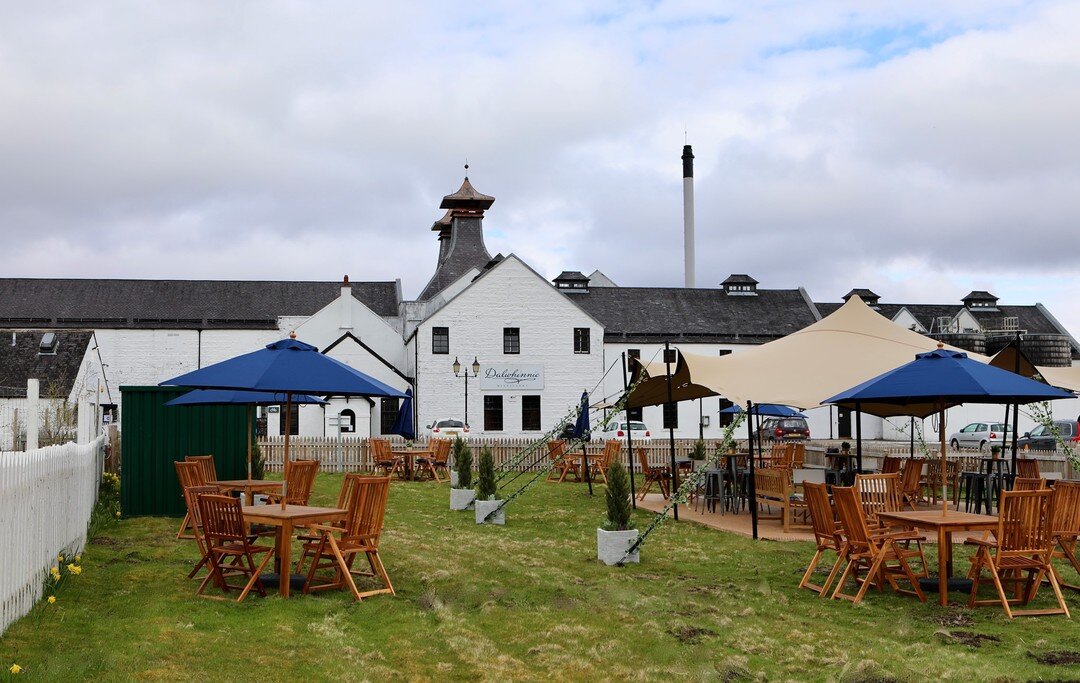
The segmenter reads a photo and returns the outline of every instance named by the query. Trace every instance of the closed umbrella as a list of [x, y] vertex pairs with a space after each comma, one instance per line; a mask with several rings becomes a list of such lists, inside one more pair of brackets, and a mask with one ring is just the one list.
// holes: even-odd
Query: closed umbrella
[[1017, 374], [970, 359], [965, 353], [939, 347], [936, 351], [916, 354], [915, 360], [871, 379], [827, 399], [823, 403], [840, 405], [883, 417], [905, 415], [924, 418], [935, 413], [939, 414], [939, 432], [942, 467], [942, 498], [945, 506], [946, 437], [945, 408], [966, 403], [998, 404], [1005, 403], [1027, 404], [1038, 401], [1074, 398], [1073, 394], [1021, 376]]
[[[295, 394], [396, 397], [405, 398], [406, 394], [319, 352], [316, 347], [297, 340], [293, 332], [289, 338], [269, 344], [263, 349], [220, 362], [165, 381], [160, 384], [207, 389], [248, 390], [285, 393], [286, 421], [283, 465], [289, 460], [291, 406]], [[282, 505], [284, 509], [287, 481], [283, 490]]]
[[583, 460], [583, 466], [590, 497], [592, 494], [592, 489], [589, 468], [585, 443], [591, 439], [589, 411], [589, 400], [587, 391], [583, 391], [577, 419], [572, 434], [573, 439], [582, 440]]
[[415, 435], [413, 401], [412, 389], [407, 389], [405, 393], [407, 397], [403, 400], [394, 423], [389, 433], [400, 435], [408, 440], [415, 440]]
[[[220, 390], [208, 390], [196, 389], [166, 403], [166, 406], [229, 405], [247, 405], [247, 478], [252, 480], [252, 431], [253, 407], [257, 405], [278, 405], [286, 402], [285, 393]], [[314, 396], [304, 395], [294, 395], [291, 402], [299, 404], [327, 404], [325, 400]]]

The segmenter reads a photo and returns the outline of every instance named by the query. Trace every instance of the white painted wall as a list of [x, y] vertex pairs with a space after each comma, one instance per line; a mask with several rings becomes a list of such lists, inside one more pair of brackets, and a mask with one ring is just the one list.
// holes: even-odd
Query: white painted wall
[[[578, 403], [582, 389], [590, 390], [600, 379], [604, 369], [603, 327], [512, 254], [418, 326], [415, 342], [420, 355], [416, 372], [418, 387], [418, 423], [421, 429], [435, 419], [464, 417], [464, 379], [454, 377], [451, 367], [456, 355], [465, 368], [477, 357], [482, 367], [497, 361], [544, 366], [545, 384], [541, 396], [542, 427], [549, 429]], [[504, 435], [539, 434], [521, 431], [521, 392], [492, 391], [504, 398]], [[469, 420], [473, 434], [483, 434], [483, 395], [479, 381], [469, 379]], [[521, 354], [503, 355], [503, 327], [518, 327], [521, 331]], [[431, 327], [444, 326], [449, 328], [449, 354], [432, 354]], [[591, 354], [574, 354], [573, 330], [576, 326], [590, 328]], [[413, 348], [407, 350], [411, 362]]]

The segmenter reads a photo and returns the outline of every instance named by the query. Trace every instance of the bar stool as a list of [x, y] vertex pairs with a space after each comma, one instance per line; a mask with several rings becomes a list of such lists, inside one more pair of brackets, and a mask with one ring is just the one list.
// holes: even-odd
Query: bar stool
[[705, 490], [702, 498], [703, 508], [710, 512], [716, 512], [716, 502], [719, 501], [721, 510], [721, 514], [724, 514], [727, 504], [726, 498], [725, 481], [727, 472], [725, 469], [711, 468], [706, 470], [705, 475]]

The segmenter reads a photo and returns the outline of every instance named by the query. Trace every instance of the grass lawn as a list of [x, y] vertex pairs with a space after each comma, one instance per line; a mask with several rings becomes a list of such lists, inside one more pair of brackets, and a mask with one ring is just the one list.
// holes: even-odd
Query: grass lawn
[[[174, 539], [178, 519], [140, 518], [119, 521], [99, 534], [82, 554], [83, 573], [65, 584], [55, 605], [43, 603], [0, 637], [0, 673], [16, 662], [25, 670], [19, 677], [49, 680], [201, 679], [218, 680], [383, 680], [396, 675], [418, 680], [596, 679], [823, 680], [1014, 680], [1080, 679], [1080, 625], [1061, 616], [1008, 621], [999, 608], [945, 609], [907, 597], [871, 592], [862, 606], [819, 598], [795, 587], [813, 551], [809, 543], [757, 542], [687, 523], [664, 525], [643, 549], [643, 564], [611, 569], [595, 561], [595, 530], [604, 512], [602, 493], [589, 500], [582, 485], [538, 484], [509, 510], [507, 527], [475, 526], [471, 513], [449, 512], [447, 485], [393, 483], [382, 554], [398, 594], [355, 603], [345, 591], [284, 599], [253, 595], [241, 605], [195, 598], [196, 582], [183, 578], [197, 556], [193, 542]], [[313, 504], [332, 504], [342, 477], [320, 474]], [[1078, 658], [1074, 664], [1041, 664], [1047, 656], [1064, 658], [1067, 652]], [[1070, 608], [1080, 617], [1080, 594], [1069, 593]], [[639, 528], [650, 518], [643, 511], [636, 516]], [[1047, 586], [1037, 602], [1049, 604]]]

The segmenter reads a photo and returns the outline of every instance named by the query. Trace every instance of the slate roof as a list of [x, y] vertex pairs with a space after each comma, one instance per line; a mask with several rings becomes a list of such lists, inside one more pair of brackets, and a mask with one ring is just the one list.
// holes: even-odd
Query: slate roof
[[731, 296], [721, 289], [624, 287], [591, 288], [587, 293], [574, 294], [572, 300], [604, 325], [606, 342], [630, 341], [656, 343], [666, 341], [690, 343], [734, 343], [749, 344], [764, 343], [784, 336], [816, 322], [817, 318], [802, 290], [757, 290], [757, 296]]
[[[1032, 334], [1069, 334], [1067, 330], [1062, 329], [1036, 305], [999, 305], [991, 309], [968, 308], [968, 312], [978, 321], [983, 330], [995, 330], [1003, 328], [1002, 320], [1006, 317], [1017, 317], [1019, 329]], [[965, 307], [960, 304], [909, 304], [879, 303], [876, 307], [880, 314], [891, 320], [905, 307], [925, 329], [930, 330], [931, 334], [938, 331], [936, 323], [938, 317], [954, 318]], [[843, 304], [837, 303], [814, 303], [823, 317], [829, 315]], [[1080, 346], [1073, 344], [1074, 357], [1080, 357]]]
[[589, 282], [589, 278], [579, 271], [564, 271], [552, 280], [555, 282], [563, 281], [568, 282]]
[[[91, 279], [56, 279], [0, 278], [0, 327], [37, 327], [110, 329], [114, 328], [227, 329], [232, 328], [275, 329], [278, 316], [310, 316], [340, 296], [341, 282]], [[354, 296], [379, 316], [389, 317], [399, 315], [397, 282], [355, 282], [351, 284]]]
[[[93, 333], [86, 330], [0, 330], [0, 397], [24, 397], [27, 379], [35, 378], [40, 380], [40, 396], [50, 398], [67, 398], [78, 375], [80, 366]], [[44, 333], [52, 331], [58, 336], [54, 354], [39, 354], [39, 346]], [[12, 346], [12, 334], [16, 342]]]
[[425, 301], [433, 297], [466, 274], [472, 268], [482, 269], [493, 259], [483, 241], [482, 217], [455, 217], [449, 239], [449, 244], [444, 255], [440, 259], [435, 272], [418, 297], [418, 301]]

